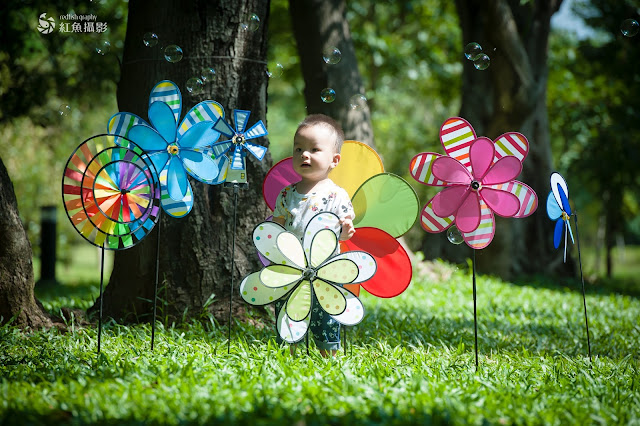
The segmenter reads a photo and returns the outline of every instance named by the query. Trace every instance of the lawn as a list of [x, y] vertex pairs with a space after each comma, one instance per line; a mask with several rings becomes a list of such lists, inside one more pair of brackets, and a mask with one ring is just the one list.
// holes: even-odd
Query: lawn
[[[9, 325], [0, 328], [0, 424], [25, 423], [79, 424], [88, 423], [131, 424], [155, 423], [298, 424], [640, 424], [640, 325], [640, 302], [636, 297], [590, 287], [587, 294], [593, 363], [587, 357], [582, 300], [577, 281], [558, 285], [538, 278], [511, 283], [485, 276], [478, 277], [478, 302], [480, 369], [475, 372], [471, 277], [466, 269], [440, 262], [417, 264], [413, 283], [402, 296], [387, 301], [363, 294], [362, 299], [367, 311], [364, 322], [348, 330], [349, 349], [332, 359], [322, 359], [312, 345], [309, 356], [302, 345], [292, 357], [288, 349], [276, 346], [272, 326], [257, 328], [240, 322], [234, 326], [229, 355], [227, 351], [227, 330], [206, 315], [179, 326], [158, 325], [155, 350], [149, 351], [151, 325], [123, 326], [108, 321], [103, 332], [102, 353], [96, 357], [96, 328], [69, 324], [69, 332], [37, 331], [26, 335]], [[98, 287], [89, 281], [63, 286], [56, 292], [41, 294], [46, 307], [54, 312], [68, 302], [78, 307], [89, 307]]]

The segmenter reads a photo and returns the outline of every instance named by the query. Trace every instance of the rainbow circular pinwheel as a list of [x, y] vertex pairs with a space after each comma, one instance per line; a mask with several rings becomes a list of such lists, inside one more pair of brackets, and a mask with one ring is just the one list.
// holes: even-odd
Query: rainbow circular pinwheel
[[538, 202], [536, 192], [525, 184], [516, 180], [522, 169], [522, 164], [528, 153], [529, 147], [527, 139], [522, 134], [514, 132], [505, 133], [493, 141], [485, 137], [477, 137], [473, 128], [466, 120], [456, 117], [445, 121], [440, 130], [440, 139], [447, 156], [425, 151], [417, 155], [410, 161], [410, 173], [418, 182], [431, 186], [440, 186], [445, 187], [424, 206], [421, 215], [421, 224], [424, 230], [431, 233], [441, 232], [455, 224], [460, 231], [467, 245], [474, 249], [486, 248], [491, 242], [495, 233], [494, 213], [504, 217], [520, 218], [529, 216], [536, 210]]
[[564, 260], [566, 263], [567, 245], [567, 235], [570, 236], [572, 243], [574, 243], [574, 238], [570, 223], [570, 218], [572, 213], [568, 198], [569, 194], [566, 182], [562, 176], [558, 172], [553, 172], [550, 178], [551, 191], [548, 196], [546, 205], [548, 217], [552, 220], [556, 222], [554, 230], [553, 241], [556, 250], [559, 246], [564, 232]]
[[[419, 209], [418, 197], [412, 187], [402, 177], [389, 173], [385, 173], [381, 159], [373, 149], [365, 144], [355, 141], [345, 141], [342, 148], [340, 162], [329, 175], [333, 182], [347, 191], [351, 199], [356, 217], [353, 222], [356, 232], [352, 238], [340, 243], [342, 252], [363, 250], [375, 258], [378, 270], [374, 277], [357, 285], [345, 286], [358, 295], [360, 285], [372, 295], [388, 298], [400, 295], [408, 286], [412, 277], [412, 269], [411, 262], [405, 250], [396, 239], [405, 234], [415, 223]], [[266, 202], [273, 212], [278, 194], [287, 186], [300, 181], [301, 177], [294, 171], [291, 156], [273, 166], [265, 178], [263, 185], [263, 195]]]
[[124, 112], [118, 113], [111, 117], [108, 123], [108, 131], [113, 134], [126, 137], [142, 148], [154, 164], [158, 172], [162, 194], [162, 208], [172, 217], [182, 217], [189, 213], [193, 206], [193, 196], [187, 174], [204, 183], [217, 184], [222, 182], [220, 172], [226, 160], [210, 156], [206, 148], [218, 140], [220, 133], [213, 128], [217, 120], [224, 116], [224, 110], [218, 103], [209, 100], [201, 102], [192, 108], [186, 115], [178, 127], [178, 123], [182, 109], [182, 99], [180, 91], [175, 83], [166, 80], [160, 82], [152, 89], [149, 100], [149, 124], [135, 114]]
[[62, 192], [65, 209], [72, 224], [78, 233], [93, 245], [110, 250], [121, 250], [130, 248], [142, 240], [153, 228], [157, 222], [160, 210], [160, 187], [153, 164], [133, 142], [127, 141], [128, 148], [115, 143], [114, 135], [97, 135], [87, 140], [77, 147], [69, 159], [65, 167], [62, 182]]
[[225, 121], [221, 116], [214, 125], [214, 129], [229, 139], [214, 144], [210, 147], [213, 154], [216, 158], [226, 159], [221, 165], [221, 179], [229, 182], [233, 180], [240, 183], [246, 183], [246, 175], [245, 177], [246, 165], [245, 158], [248, 152], [252, 154], [257, 160], [262, 161], [267, 151], [266, 147], [249, 142], [249, 140], [268, 135], [268, 133], [264, 124], [261, 119], [249, 129], [245, 131], [251, 111], [241, 110], [234, 110], [234, 117], [235, 129]]
[[340, 324], [351, 326], [359, 323], [364, 315], [364, 308], [356, 295], [344, 287], [345, 284], [357, 284], [371, 279], [376, 273], [376, 261], [371, 255], [363, 251], [352, 251], [336, 254], [341, 227], [337, 216], [333, 213], [324, 212], [313, 217], [305, 229], [302, 244], [296, 236], [274, 222], [263, 222], [254, 229], [253, 242], [257, 249], [271, 264], [244, 278], [240, 286], [240, 291], [243, 299], [253, 305], [265, 305], [281, 299], [286, 300], [278, 316], [277, 329], [280, 336], [286, 342], [293, 343], [301, 340], [307, 333], [312, 315], [312, 301], [317, 300], [318, 306]]

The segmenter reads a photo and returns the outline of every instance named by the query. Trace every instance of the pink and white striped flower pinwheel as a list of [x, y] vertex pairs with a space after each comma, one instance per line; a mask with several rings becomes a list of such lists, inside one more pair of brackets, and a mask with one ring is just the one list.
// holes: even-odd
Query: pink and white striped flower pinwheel
[[477, 137], [471, 125], [462, 118], [454, 117], [445, 121], [440, 130], [440, 140], [447, 155], [427, 152], [416, 155], [410, 162], [410, 173], [417, 181], [427, 185], [445, 187], [424, 206], [421, 213], [421, 224], [424, 230], [431, 233], [441, 232], [455, 224], [461, 233], [466, 244], [475, 250], [487, 247], [491, 242], [495, 233], [495, 224], [494, 213], [500, 216], [520, 218], [531, 215], [537, 208], [538, 202], [536, 192], [524, 183], [514, 180], [522, 172], [522, 163], [528, 153], [529, 147], [527, 139], [522, 134], [514, 132], [505, 133], [493, 141], [485, 137]]

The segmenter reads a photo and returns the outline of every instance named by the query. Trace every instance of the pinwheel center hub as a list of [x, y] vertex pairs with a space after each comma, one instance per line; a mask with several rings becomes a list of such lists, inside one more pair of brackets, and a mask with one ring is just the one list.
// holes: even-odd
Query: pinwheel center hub
[[305, 280], [312, 281], [316, 278], [316, 274], [317, 275], [315, 270], [311, 268], [308, 268], [303, 271], [302, 278]]
[[562, 218], [564, 221], [568, 221], [569, 219], [569, 215], [565, 212], [563, 210], [562, 214]]
[[481, 183], [479, 181], [475, 180], [473, 180], [470, 185], [471, 189], [475, 191], [477, 191], [481, 189], [482, 187]]
[[167, 152], [171, 155], [176, 155], [180, 152], [179, 148], [176, 144], [171, 144], [167, 146]]
[[232, 142], [237, 145], [242, 144], [245, 142], [245, 138], [243, 134], [236, 134], [238, 135], [234, 135], [232, 139]]
[[120, 193], [123, 195], [125, 195], [129, 193], [130, 191], [128, 189], [124, 189], [124, 188], [120, 190]]

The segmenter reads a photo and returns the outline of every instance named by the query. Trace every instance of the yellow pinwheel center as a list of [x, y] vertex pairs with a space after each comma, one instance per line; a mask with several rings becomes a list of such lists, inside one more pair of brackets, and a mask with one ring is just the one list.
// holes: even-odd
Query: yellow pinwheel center
[[242, 134], [237, 134], [239, 135], [234, 135], [232, 139], [232, 142], [237, 145], [243, 144], [245, 141], [244, 135]]
[[177, 155], [179, 152], [179, 147], [175, 144], [170, 144], [167, 148], [167, 152], [172, 155]]
[[568, 221], [569, 219], [569, 215], [565, 212], [563, 210], [562, 214], [562, 218], [564, 221]]
[[479, 191], [482, 187], [481, 183], [479, 181], [475, 180], [473, 180], [470, 185], [471, 189], [474, 191]]

